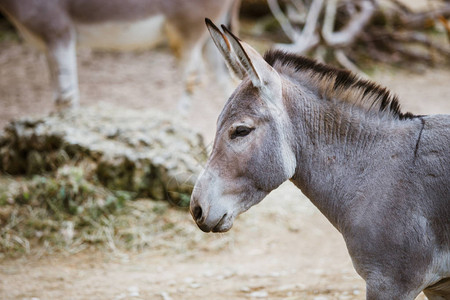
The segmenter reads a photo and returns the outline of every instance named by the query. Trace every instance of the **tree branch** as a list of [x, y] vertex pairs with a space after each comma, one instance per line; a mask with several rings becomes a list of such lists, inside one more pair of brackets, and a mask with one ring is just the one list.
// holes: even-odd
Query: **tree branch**
[[272, 13], [279, 23], [282, 29], [289, 39], [294, 42], [298, 39], [300, 35], [292, 26], [288, 19], [284, 14], [281, 9], [278, 3], [278, 0], [267, 0], [268, 5]]
[[313, 0], [308, 13], [305, 25], [300, 35], [298, 35], [291, 45], [281, 44], [277, 44], [276, 47], [289, 51], [292, 51], [300, 54], [305, 53], [315, 47], [320, 41], [320, 39], [316, 29], [317, 27], [318, 21], [323, 4], [324, 0]]
[[345, 68], [355, 73], [360, 75], [361, 77], [366, 79], [368, 78], [367, 74], [366, 74], [362, 71], [347, 57], [342, 49], [337, 49], [334, 53], [336, 60]]
[[324, 24], [322, 28], [322, 35], [327, 45], [334, 47], [342, 47], [353, 43], [369, 21], [375, 11], [375, 5], [369, 0], [362, 0], [359, 2], [360, 6], [360, 13], [353, 17], [345, 27], [340, 31], [333, 33], [337, 7], [337, 0], [329, 0], [326, 8]]

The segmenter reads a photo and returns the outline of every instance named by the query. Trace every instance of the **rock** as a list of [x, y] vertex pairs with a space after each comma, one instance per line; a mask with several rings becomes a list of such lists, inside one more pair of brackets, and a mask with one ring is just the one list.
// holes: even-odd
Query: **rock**
[[128, 288], [129, 296], [132, 297], [139, 297], [140, 293], [139, 292], [139, 288], [136, 286], [131, 286]]
[[196, 280], [194, 278], [190, 277], [185, 277], [183, 281], [188, 284], [190, 284], [194, 282]]
[[210, 277], [214, 276], [214, 272], [210, 270], [205, 270], [207, 271], [204, 271], [202, 275], [204, 276], [202, 277], [208, 278], [212, 278]]
[[169, 293], [163, 291], [163, 292], [160, 293], [161, 296], [163, 300], [172, 300], [172, 297], [170, 297]]
[[115, 297], [114, 296], [114, 300], [121, 300], [126, 298], [128, 296], [124, 293], [122, 293], [120, 294]]
[[69, 163], [76, 166], [91, 165], [85, 172], [87, 177], [95, 179], [110, 190], [121, 190], [131, 192], [137, 197], [146, 197], [169, 200], [178, 205], [186, 205], [196, 179], [207, 157], [202, 136], [180, 121], [175, 116], [153, 111], [138, 111], [102, 104], [97, 106], [87, 107], [63, 114], [54, 114], [44, 118], [31, 118], [12, 121], [0, 134], [0, 171], [13, 175], [53, 174], [62, 166]]
[[268, 292], [266, 291], [255, 291], [250, 294], [250, 297], [255, 298], [267, 298], [268, 296]]
[[361, 294], [360, 290], [356, 289], [353, 290], [353, 295], [360, 295]]

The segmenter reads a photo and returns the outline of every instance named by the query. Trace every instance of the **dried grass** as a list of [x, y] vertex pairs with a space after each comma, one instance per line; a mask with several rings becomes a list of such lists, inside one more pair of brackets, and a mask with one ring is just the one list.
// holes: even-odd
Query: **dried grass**
[[[0, 178], [0, 255], [8, 257], [20, 256], [26, 254], [47, 254], [60, 251], [74, 253], [93, 247], [104, 249], [116, 254], [126, 251], [140, 251], [150, 248], [154, 250], [182, 252], [193, 247], [203, 238], [200, 231], [196, 230], [186, 209], [175, 207], [168, 202], [145, 199], [131, 200], [131, 194], [124, 192], [114, 192], [88, 182], [80, 168], [66, 166], [59, 171], [55, 178], [36, 176], [31, 179], [17, 178]], [[228, 242], [224, 240], [217, 243], [218, 247]]]

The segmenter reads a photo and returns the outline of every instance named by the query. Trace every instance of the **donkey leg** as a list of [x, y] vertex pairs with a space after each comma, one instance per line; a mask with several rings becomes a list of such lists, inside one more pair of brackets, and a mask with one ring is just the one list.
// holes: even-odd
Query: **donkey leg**
[[450, 300], [450, 295], [441, 295], [424, 291], [424, 293], [426, 296], [428, 300]]
[[201, 80], [203, 67], [202, 49], [207, 38], [207, 32], [202, 23], [201, 26], [191, 26], [190, 28], [186, 28], [172, 19], [173, 23], [169, 21], [166, 25], [166, 30], [171, 48], [176, 55], [181, 69], [183, 73], [183, 82], [184, 90], [178, 105], [179, 110], [182, 114], [186, 114], [191, 104], [191, 98], [196, 86], [198, 86]]
[[429, 300], [450, 300], [450, 278], [444, 278], [444, 279], [433, 285], [424, 290], [425, 295], [426, 295]]
[[368, 280], [366, 283], [366, 300], [382, 300], [386, 299], [395, 300], [413, 300], [419, 295], [420, 291], [413, 288], [408, 288], [407, 285], [397, 282], [391, 280], [386, 278], [382, 278], [375, 280]]
[[216, 82], [217, 82], [222, 90], [224, 96], [227, 97], [233, 92], [237, 85], [237, 81], [234, 80], [230, 75], [230, 73], [226, 66], [226, 64], [224, 63], [220, 53], [212, 42], [208, 41], [205, 46], [205, 50], [209, 69], [213, 70]]
[[417, 297], [411, 295], [411, 293], [403, 294], [405, 293], [399, 293], [396, 289], [396, 287], [390, 287], [392, 288], [388, 290], [382, 289], [372, 289], [370, 288], [366, 289], [366, 300], [383, 300], [387, 299], [394, 300], [413, 300]]
[[202, 55], [203, 40], [199, 40], [194, 43], [187, 43], [188, 46], [185, 47], [183, 52], [181, 56], [180, 64], [183, 71], [183, 78], [184, 88], [183, 93], [177, 107], [182, 114], [186, 114], [189, 110], [191, 106], [192, 102], [192, 97], [196, 89], [200, 84], [202, 82], [204, 67]]
[[46, 55], [51, 77], [51, 82], [53, 87], [56, 110], [59, 111], [70, 108], [77, 108], [79, 105], [79, 95], [77, 73], [75, 34], [73, 30], [68, 30], [63, 36], [48, 44]]
[[[181, 64], [183, 71], [183, 80], [185, 84], [184, 94], [188, 96], [186, 99], [190, 100], [189, 99], [193, 94], [196, 88], [201, 84], [203, 77], [204, 70], [204, 66], [202, 57], [202, 53], [203, 41], [201, 40], [195, 43], [190, 45], [190, 47], [186, 49], [182, 56]], [[190, 102], [188, 103], [184, 103], [184, 108], [190, 108]]]

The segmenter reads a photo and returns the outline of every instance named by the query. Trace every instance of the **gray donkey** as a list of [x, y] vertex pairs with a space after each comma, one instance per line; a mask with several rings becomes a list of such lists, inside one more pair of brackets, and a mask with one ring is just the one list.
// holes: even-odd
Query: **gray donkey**
[[368, 81], [359, 79], [349, 72], [321, 64], [307, 58], [278, 51], [269, 51], [264, 58], [246, 43], [241, 41], [223, 26], [223, 33], [207, 19], [207, 26], [213, 39], [226, 61], [230, 70], [242, 81], [226, 103], [218, 119], [214, 146], [204, 171], [196, 183], [191, 200], [190, 212], [202, 231], [224, 232], [229, 230], [237, 216], [259, 202], [271, 191], [287, 180], [291, 180], [318, 208], [342, 234], [356, 270], [366, 282], [366, 299], [412, 300], [422, 291], [431, 299], [450, 299], [450, 115], [419, 116], [400, 112], [398, 101], [388, 90]]
[[[181, 64], [185, 89], [180, 105], [183, 110], [189, 106], [189, 99], [201, 73], [203, 64], [202, 53], [207, 37], [207, 31], [204, 26], [202, 16], [209, 14], [216, 20], [233, 24], [237, 23], [240, 0], [76, 0], [0, 0], [0, 10], [8, 16], [26, 39], [46, 53], [57, 110], [79, 106], [79, 94], [77, 74], [76, 45], [99, 49], [129, 50], [156, 47], [167, 38], [171, 48]], [[227, 80], [226, 68], [216, 64], [214, 54], [208, 51], [207, 60], [215, 66], [215, 74], [224, 85], [224, 90], [233, 84]]]

